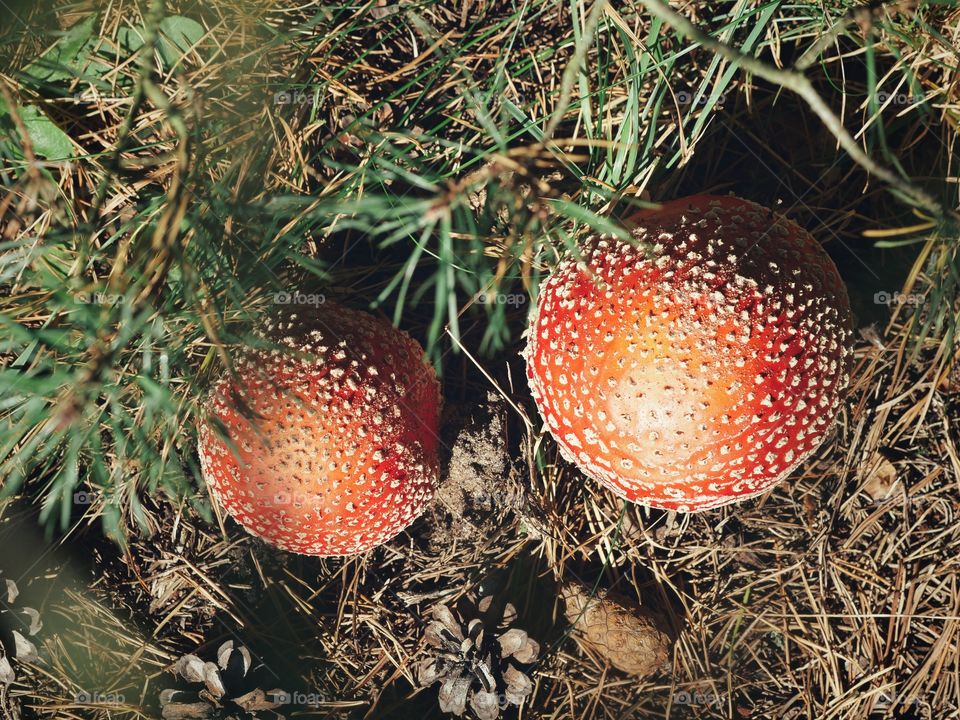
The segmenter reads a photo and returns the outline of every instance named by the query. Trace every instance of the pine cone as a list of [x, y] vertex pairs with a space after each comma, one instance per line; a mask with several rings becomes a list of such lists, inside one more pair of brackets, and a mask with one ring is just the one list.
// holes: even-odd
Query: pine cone
[[[521, 705], [533, 690], [533, 683], [522, 667], [534, 662], [539, 654], [539, 644], [522, 630], [508, 627], [516, 617], [516, 610], [508, 603], [501, 620], [493, 632], [486, 632], [482, 619], [476, 618], [467, 621], [457, 617], [446, 605], [437, 605], [431, 611], [434, 619], [424, 633], [425, 642], [432, 648], [431, 656], [423, 660], [418, 667], [418, 681], [425, 687], [440, 681], [439, 701], [441, 710], [459, 717], [464, 716], [468, 706], [477, 720], [496, 720], [508, 705]], [[486, 597], [477, 606], [479, 613], [487, 613], [492, 603], [492, 598]]]
[[578, 584], [570, 583], [560, 590], [566, 606], [566, 617], [575, 627], [573, 635], [582, 647], [599, 655], [616, 668], [631, 675], [644, 676], [652, 674], [669, 659], [674, 639], [666, 622], [649, 609], [618, 593], [603, 591], [591, 598], [589, 590]]
[[33, 608], [15, 605], [19, 592], [16, 582], [8, 578], [1, 578], [0, 583], [0, 615], [4, 616], [0, 626], [6, 626], [0, 634], [0, 712], [5, 717], [20, 718], [20, 701], [8, 693], [9, 686], [18, 679], [16, 671], [17, 663], [33, 663], [39, 660], [38, 650], [31, 639], [43, 628], [38, 611]]
[[232, 640], [222, 644], [217, 652], [217, 663], [206, 661], [193, 654], [184, 655], [176, 664], [174, 672], [189, 684], [204, 686], [197, 690], [166, 689], [160, 693], [163, 720], [195, 720], [219, 718], [249, 718], [253, 720], [283, 720], [284, 716], [274, 710], [287, 702], [288, 694], [278, 688], [265, 692], [259, 688], [247, 689], [250, 684], [249, 672], [252, 664], [250, 652], [243, 646], [235, 647]]

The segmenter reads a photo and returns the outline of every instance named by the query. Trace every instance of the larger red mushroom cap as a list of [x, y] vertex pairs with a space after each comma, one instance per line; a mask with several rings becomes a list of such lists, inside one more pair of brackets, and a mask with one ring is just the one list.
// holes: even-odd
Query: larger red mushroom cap
[[208, 404], [209, 417], [199, 427], [199, 453], [203, 475], [214, 498], [248, 531], [287, 551], [325, 556], [359, 553], [385, 542], [407, 527], [422, 511], [433, 494], [438, 472], [439, 384], [418, 343], [382, 319], [328, 302], [317, 312], [287, 315], [284, 319], [268, 323], [264, 334], [274, 349], [244, 351], [236, 361], [236, 377], [224, 376], [213, 387]]
[[564, 259], [541, 288], [525, 351], [528, 378], [536, 404], [565, 457], [625, 499], [660, 508], [694, 512], [761, 493], [786, 476], [819, 445], [840, 407], [850, 368], [852, 320], [847, 294], [834, 264], [812, 236], [790, 220], [752, 202], [736, 198], [704, 195], [674, 201], [636, 215], [635, 244], [595, 236], [585, 244], [582, 259]]

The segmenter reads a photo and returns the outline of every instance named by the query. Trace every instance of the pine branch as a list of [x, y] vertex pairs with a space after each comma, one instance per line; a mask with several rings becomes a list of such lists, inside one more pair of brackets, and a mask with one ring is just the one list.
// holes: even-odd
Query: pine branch
[[728, 44], [718, 41], [705, 33], [689, 20], [673, 10], [661, 0], [639, 0], [651, 13], [670, 25], [683, 35], [747, 71], [772, 83], [797, 94], [804, 100], [850, 157], [868, 172], [876, 176], [920, 206], [925, 208], [939, 218], [949, 217], [960, 221], [960, 215], [954, 210], [947, 210], [934, 198], [925, 191], [876, 162], [864, 152], [816, 90], [808, 78], [799, 72], [773, 67], [754, 57], [746, 55]]

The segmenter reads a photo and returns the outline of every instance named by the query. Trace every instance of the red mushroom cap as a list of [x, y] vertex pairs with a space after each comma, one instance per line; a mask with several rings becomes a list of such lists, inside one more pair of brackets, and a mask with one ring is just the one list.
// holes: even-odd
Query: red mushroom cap
[[542, 286], [526, 349], [527, 372], [535, 402], [564, 456], [618, 495], [649, 506], [689, 512], [713, 507], [759, 494], [780, 480], [816, 449], [838, 411], [850, 373], [852, 321], [848, 297], [834, 263], [812, 236], [793, 222], [754, 203], [736, 198], [703, 195], [680, 199], [635, 216], [637, 246], [596, 236], [587, 242], [582, 259], [565, 258]]
[[236, 379], [226, 375], [213, 386], [208, 405], [209, 414], [224, 425], [235, 452], [207, 418], [199, 424], [199, 453], [203, 475], [213, 496], [246, 530], [283, 549], [304, 554], [327, 556], [359, 553], [385, 542], [407, 527], [422, 511], [433, 494], [438, 472], [439, 384], [417, 341], [384, 320], [328, 302], [315, 318], [293, 314], [267, 325], [265, 335], [281, 349], [244, 351], [236, 361]]

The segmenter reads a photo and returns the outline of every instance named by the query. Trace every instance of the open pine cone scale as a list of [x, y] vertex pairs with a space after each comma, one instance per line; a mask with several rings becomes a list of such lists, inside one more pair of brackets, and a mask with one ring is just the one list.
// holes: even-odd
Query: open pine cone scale
[[[491, 633], [479, 617], [467, 621], [459, 620], [448, 607], [440, 604], [431, 610], [433, 619], [426, 628], [424, 638], [432, 653], [418, 665], [418, 680], [425, 687], [440, 681], [439, 702], [441, 710], [459, 717], [465, 716], [468, 704], [476, 720], [497, 720], [501, 711], [509, 705], [521, 705], [533, 690], [533, 684], [520, 665], [532, 663], [539, 653], [539, 645], [522, 630], [508, 627], [516, 615], [515, 609], [509, 604], [498, 626]], [[489, 609], [491, 598], [483, 598], [477, 609], [482, 613]]]

